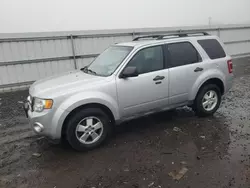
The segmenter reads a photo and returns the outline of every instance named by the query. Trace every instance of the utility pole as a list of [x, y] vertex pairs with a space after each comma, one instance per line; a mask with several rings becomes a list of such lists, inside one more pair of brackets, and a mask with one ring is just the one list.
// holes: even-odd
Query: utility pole
[[208, 20], [209, 27], [211, 27], [212, 19], [213, 18], [209, 17]]

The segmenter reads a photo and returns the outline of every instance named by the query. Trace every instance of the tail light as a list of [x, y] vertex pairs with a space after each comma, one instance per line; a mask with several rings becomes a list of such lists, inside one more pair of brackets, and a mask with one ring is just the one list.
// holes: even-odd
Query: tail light
[[233, 72], [233, 65], [232, 60], [228, 60], [227, 62], [228, 68], [228, 72], [231, 73]]

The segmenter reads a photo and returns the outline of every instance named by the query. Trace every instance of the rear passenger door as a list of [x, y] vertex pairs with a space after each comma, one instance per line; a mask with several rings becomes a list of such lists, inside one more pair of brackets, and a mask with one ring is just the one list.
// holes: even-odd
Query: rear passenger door
[[188, 41], [186, 42], [170, 43], [166, 45], [167, 56], [169, 65], [169, 104], [172, 106], [178, 106], [178, 104], [183, 104], [188, 102], [188, 96], [190, 92], [193, 85], [204, 69], [201, 57], [200, 55], [191, 42]]

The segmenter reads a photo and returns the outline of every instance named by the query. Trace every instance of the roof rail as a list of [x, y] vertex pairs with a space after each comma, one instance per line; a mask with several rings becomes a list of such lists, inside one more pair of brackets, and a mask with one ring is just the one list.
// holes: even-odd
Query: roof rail
[[140, 39], [149, 39], [147, 38], [151, 39], [149, 38], [155, 39], [156, 38], [157, 39], [163, 35], [145, 35], [147, 36], [142, 36], [134, 38], [133, 41], [138, 41]]
[[133, 41], [139, 41], [139, 39], [153, 39], [160, 40], [165, 38], [163, 37], [169, 37], [173, 38], [182, 37], [188, 37], [194, 35], [203, 35], [205, 36], [210, 35], [206, 32], [189, 32], [191, 33], [187, 32], [182, 32], [178, 33], [175, 33], [163, 35], [148, 35], [134, 38]]

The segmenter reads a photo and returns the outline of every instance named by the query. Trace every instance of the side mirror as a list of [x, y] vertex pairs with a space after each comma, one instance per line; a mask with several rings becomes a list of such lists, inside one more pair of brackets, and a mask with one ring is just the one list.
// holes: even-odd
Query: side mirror
[[120, 77], [121, 78], [136, 77], [138, 76], [138, 72], [136, 67], [126, 67], [123, 71]]

